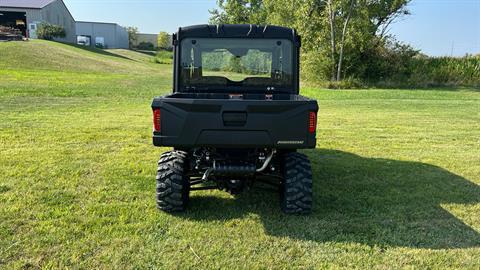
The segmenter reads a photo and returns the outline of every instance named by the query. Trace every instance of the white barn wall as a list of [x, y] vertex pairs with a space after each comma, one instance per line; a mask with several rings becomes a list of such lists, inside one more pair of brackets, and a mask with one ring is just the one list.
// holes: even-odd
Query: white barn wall
[[128, 49], [129, 47], [128, 33], [126, 29], [124, 27], [117, 25], [116, 24], [117, 30], [116, 28], [117, 38], [117, 43], [119, 48], [121, 48]]
[[128, 49], [128, 34], [126, 30], [122, 27], [116, 24], [111, 23], [91, 22], [86, 22], [76, 21], [76, 31], [77, 35], [90, 36], [92, 45], [94, 45], [96, 37], [104, 37], [105, 45], [109, 48], [123, 48]]
[[41, 9], [42, 14], [45, 21], [52, 24], [61, 25], [65, 28], [66, 34], [66, 38], [56, 39], [59, 41], [69, 42], [72, 43], [76, 43], [76, 34], [75, 21], [62, 1], [55, 1]]

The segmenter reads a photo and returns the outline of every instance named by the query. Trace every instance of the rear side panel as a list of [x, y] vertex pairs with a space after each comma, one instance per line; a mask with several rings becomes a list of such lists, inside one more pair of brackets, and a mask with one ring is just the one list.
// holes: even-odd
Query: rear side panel
[[299, 96], [290, 100], [232, 100], [214, 99], [178, 98], [168, 96], [155, 98], [152, 105], [153, 109], [161, 108], [161, 132], [154, 132], [153, 143], [157, 146], [168, 146], [180, 148], [207, 146], [222, 148], [253, 148], [264, 147], [284, 149], [314, 148], [316, 144], [315, 133], [309, 133], [309, 113], [318, 111], [318, 105], [315, 101]]

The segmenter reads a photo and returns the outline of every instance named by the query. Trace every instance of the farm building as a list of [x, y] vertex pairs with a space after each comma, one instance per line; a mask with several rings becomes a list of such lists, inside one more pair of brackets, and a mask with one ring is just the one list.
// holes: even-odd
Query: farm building
[[61, 26], [65, 29], [66, 34], [66, 38], [56, 38], [55, 40], [69, 43], [86, 45], [90, 46], [101, 45], [110, 48], [129, 48], [127, 30], [115, 23], [107, 23], [75, 21], [75, 20], [62, 0], [0, 0], [0, 26], [5, 26], [20, 31], [24, 37], [37, 38], [37, 29], [39, 24], [43, 22]]
[[0, 25], [13, 28], [19, 30], [24, 37], [37, 38], [37, 33], [36, 33], [39, 23], [44, 22], [62, 26], [65, 30], [66, 34], [65, 38], [58, 38], [55, 40], [72, 43], [75, 43], [76, 39], [75, 24], [75, 20], [67, 8], [62, 0], [0, 0]]
[[77, 43], [88, 46], [100, 46], [106, 48], [121, 48], [128, 49], [129, 47], [128, 33], [126, 29], [114, 23], [93, 22], [77, 21], [76, 23]]

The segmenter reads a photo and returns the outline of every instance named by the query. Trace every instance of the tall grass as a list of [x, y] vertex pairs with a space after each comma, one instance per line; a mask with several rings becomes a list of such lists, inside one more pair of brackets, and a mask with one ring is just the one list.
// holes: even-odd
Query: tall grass
[[411, 65], [411, 74], [409, 80], [409, 84], [416, 86], [422, 86], [426, 87], [431, 86], [471, 86], [480, 87], [480, 55], [475, 56], [455, 57], [426, 57], [414, 58]]
[[163, 64], [172, 64], [173, 62], [173, 52], [171, 51], [163, 50], [159, 50], [153, 60], [154, 63]]
[[[467, 87], [480, 88], [480, 55], [469, 55], [462, 57], [430, 57], [420, 54], [415, 56], [389, 57], [382, 56], [378, 59], [371, 62], [378, 63], [368, 67], [365, 77], [357, 76], [353, 76], [347, 77], [341, 81], [337, 82], [321, 79], [321, 75], [311, 76], [304, 76], [302, 82], [304, 86], [318, 86], [335, 89], [364, 88], [374, 87], [383, 88], [418, 88], [441, 87]], [[304, 66], [304, 71], [309, 68]]]

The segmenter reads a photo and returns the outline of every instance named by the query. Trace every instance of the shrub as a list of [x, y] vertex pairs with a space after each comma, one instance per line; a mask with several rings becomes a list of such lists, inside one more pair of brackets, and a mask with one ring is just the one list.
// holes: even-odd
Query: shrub
[[43, 23], [39, 24], [37, 32], [38, 38], [48, 40], [53, 40], [53, 38], [64, 38], [66, 35], [65, 29], [61, 26], [47, 23]]
[[393, 39], [387, 39], [383, 44], [373, 47], [367, 49], [361, 56], [359, 63], [363, 68], [357, 68], [358, 73], [357, 76], [361, 78], [366, 82], [372, 84], [386, 84], [406, 82], [412, 74], [412, 65], [414, 58], [420, 55], [419, 51], [406, 44], [403, 44]]
[[331, 79], [329, 76], [331, 73], [331, 68], [330, 68], [332, 64], [331, 60], [328, 56], [323, 54], [319, 51], [313, 52], [308, 52], [302, 51], [301, 58], [301, 70], [300, 74], [302, 81], [314, 84], [322, 84], [329, 81]]
[[172, 64], [173, 60], [173, 53], [170, 51], [165, 50], [162, 50], [158, 51], [156, 56], [154, 57], [153, 61], [154, 63], [163, 64]]
[[154, 45], [150, 42], [142, 42], [138, 44], [137, 49], [142, 50], [154, 50]]

